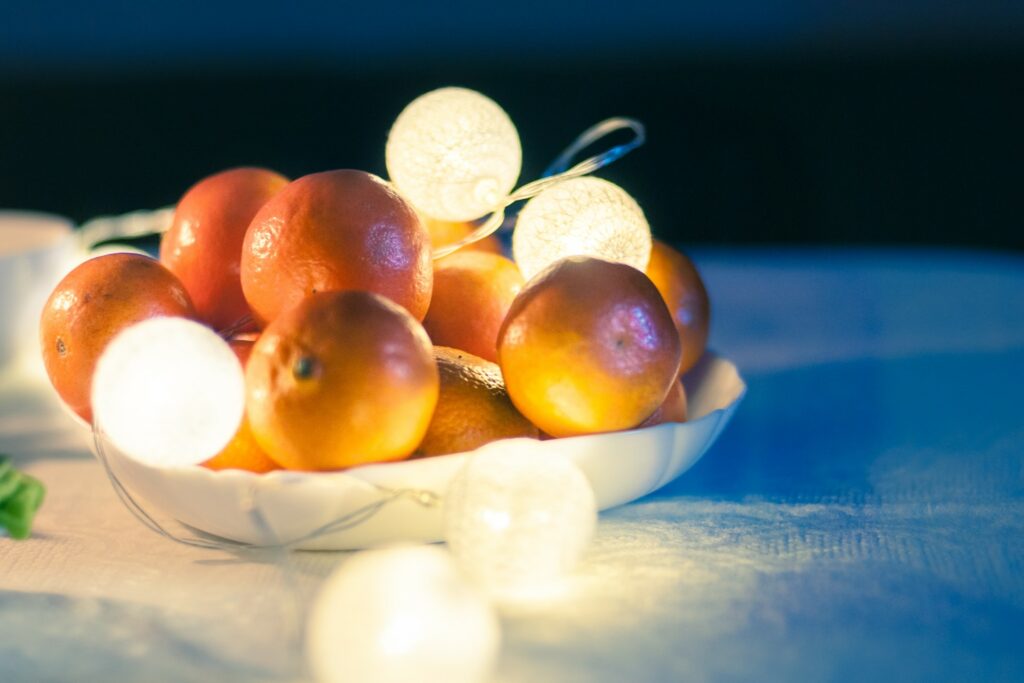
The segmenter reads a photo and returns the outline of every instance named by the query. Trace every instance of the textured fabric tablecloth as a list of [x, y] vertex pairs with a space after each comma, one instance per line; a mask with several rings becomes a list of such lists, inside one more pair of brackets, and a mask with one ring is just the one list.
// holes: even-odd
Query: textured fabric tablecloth
[[[1021, 681], [1024, 672], [1024, 259], [1009, 255], [938, 251], [708, 250], [696, 252], [714, 302], [712, 346], [737, 363], [750, 388], [737, 417], [702, 461], [677, 481], [645, 499], [602, 515], [597, 535], [568, 595], [556, 603], [502, 614], [504, 645], [495, 681]], [[148, 532], [119, 504], [79, 431], [58, 409], [45, 384], [9, 370], [0, 381], [0, 449], [50, 488], [30, 541], [0, 540], [0, 681], [305, 681], [299, 638], [304, 615], [322, 579], [349, 555], [340, 552], [238, 555], [182, 547]]]

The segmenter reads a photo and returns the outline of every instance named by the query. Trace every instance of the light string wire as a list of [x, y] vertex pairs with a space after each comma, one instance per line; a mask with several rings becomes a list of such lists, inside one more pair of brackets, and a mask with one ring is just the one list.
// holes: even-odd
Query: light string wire
[[78, 232], [80, 245], [88, 252], [103, 243], [117, 240], [141, 238], [164, 233], [169, 229], [173, 218], [174, 207], [165, 207], [154, 210], [142, 210], [120, 215], [96, 217], [81, 225]]
[[[484, 222], [471, 233], [462, 239], [434, 250], [433, 255], [434, 260], [440, 259], [464, 247], [484, 239], [498, 230], [505, 222], [506, 210], [510, 205], [532, 198], [547, 189], [564, 181], [590, 174], [612, 163], [646, 142], [646, 132], [642, 122], [626, 117], [612, 117], [593, 125], [578, 136], [548, 167], [541, 178], [522, 186], [505, 197]], [[620, 130], [629, 130], [633, 134], [630, 140], [581, 161], [570, 167], [573, 158], [586, 148], [603, 138]]]

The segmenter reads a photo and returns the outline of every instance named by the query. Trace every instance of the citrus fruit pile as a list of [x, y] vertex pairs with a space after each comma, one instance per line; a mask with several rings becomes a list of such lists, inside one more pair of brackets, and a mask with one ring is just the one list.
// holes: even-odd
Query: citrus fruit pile
[[226, 338], [246, 371], [246, 411], [235, 437], [205, 466], [265, 472], [277, 469], [326, 470], [467, 451], [494, 440], [514, 437], [555, 438], [637, 428], [686, 419], [686, 396], [679, 377], [698, 361], [706, 344], [709, 313], [708, 297], [695, 267], [683, 254], [656, 240], [647, 270], [584, 255], [561, 259], [527, 281], [493, 236], [435, 260], [433, 250], [464, 238], [475, 225], [423, 218], [391, 184], [363, 170], [333, 170], [290, 180], [264, 168], [235, 168], [202, 179], [183, 195], [160, 245], [159, 259], [127, 253], [98, 256], [74, 268], [53, 291], [41, 319], [42, 356], [52, 385], [70, 409], [91, 422], [90, 388], [96, 363], [108, 342], [125, 327], [155, 316], [180, 316], [204, 323]]

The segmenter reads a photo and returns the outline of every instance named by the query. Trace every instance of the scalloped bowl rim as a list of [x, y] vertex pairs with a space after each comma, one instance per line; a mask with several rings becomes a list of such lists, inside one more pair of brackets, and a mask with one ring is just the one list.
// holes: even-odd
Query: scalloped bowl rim
[[[438, 509], [425, 508], [408, 499], [397, 500], [357, 527], [301, 541], [308, 533], [352, 511], [381, 499], [387, 490], [410, 489], [431, 491], [443, 497], [445, 487], [467, 457], [486, 449], [532, 449], [572, 459], [590, 480], [600, 511], [636, 500], [671, 482], [698, 461], [717, 438], [745, 395], [746, 386], [733, 363], [709, 351], [684, 378], [693, 419], [683, 423], [668, 423], [641, 429], [540, 441], [524, 438], [495, 441], [470, 452], [362, 466], [340, 471], [322, 472], [279, 470], [263, 474], [234, 469], [215, 471], [200, 466], [154, 467], [133, 460], [106, 442], [103, 448], [112, 471], [138, 502], [205, 534], [254, 545], [292, 545], [306, 549], [354, 549], [402, 541], [437, 541], [442, 539], [442, 517]], [[74, 415], [85, 428], [92, 427]]]

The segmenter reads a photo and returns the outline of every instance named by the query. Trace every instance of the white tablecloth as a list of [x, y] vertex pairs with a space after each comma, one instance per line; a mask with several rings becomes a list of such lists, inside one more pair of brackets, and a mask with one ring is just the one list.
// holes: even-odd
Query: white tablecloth
[[[1024, 680], [1024, 402], [1024, 259], [1008, 255], [938, 251], [708, 250], [696, 252], [714, 302], [712, 346], [738, 363], [751, 388], [736, 418], [705, 458], [682, 478], [648, 498], [602, 515], [597, 536], [567, 595], [557, 602], [503, 614], [504, 645], [495, 681], [665, 681]], [[324, 553], [234, 555], [183, 547], [149, 533], [119, 504], [79, 430], [59, 410], [44, 383], [8, 369], [0, 381], [0, 450], [47, 484], [48, 496], [30, 541], [0, 540], [0, 681], [305, 681], [299, 627], [321, 580], [349, 555]]]

